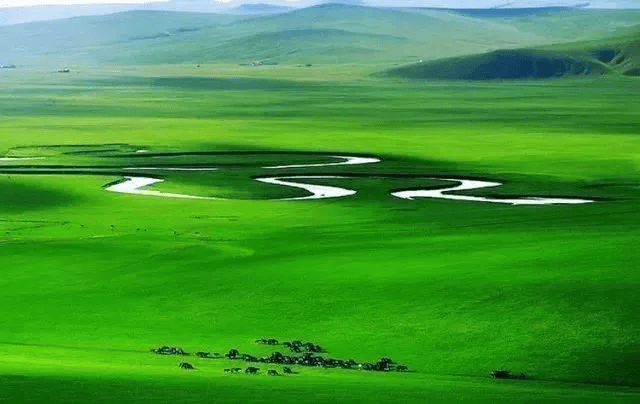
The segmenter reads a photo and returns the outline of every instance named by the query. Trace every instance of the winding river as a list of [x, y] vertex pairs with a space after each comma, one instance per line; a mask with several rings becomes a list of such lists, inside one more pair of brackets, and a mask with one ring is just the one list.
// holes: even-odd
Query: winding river
[[[476, 180], [457, 179], [427, 178], [431, 180], [437, 180], [455, 182], [459, 185], [445, 187], [440, 189], [395, 191], [390, 193], [393, 197], [409, 200], [419, 198], [432, 198], [473, 202], [496, 203], [515, 205], [583, 204], [595, 202], [587, 199], [567, 198], [521, 197], [517, 198], [494, 198], [453, 194], [452, 192], [463, 191], [502, 186], [502, 183]], [[350, 189], [333, 186], [309, 184], [300, 180], [357, 178], [346, 176], [320, 175], [294, 175], [292, 176], [266, 177], [255, 178], [256, 181], [268, 184], [303, 189], [312, 194], [307, 196], [278, 199], [282, 200], [312, 200], [345, 197], [355, 195], [358, 191]], [[163, 179], [153, 178], [135, 174], [126, 176], [121, 181], [105, 187], [107, 191], [120, 193], [175, 198], [214, 200], [224, 199], [219, 198], [162, 192], [143, 188], [163, 182]], [[336, 162], [305, 164], [296, 164], [262, 167], [266, 169], [277, 169], [319, 167], [347, 165], [377, 164], [381, 159], [371, 157], [341, 156], [333, 155], [324, 157], [344, 160]], [[216, 167], [181, 167], [158, 166], [154, 167], [126, 167], [122, 169], [129, 171], [215, 171], [220, 169]], [[42, 159], [42, 157], [0, 157], [0, 161], [13, 161], [35, 159]]]
[[581, 204], [595, 202], [591, 200], [579, 199], [527, 197], [525, 198], [499, 198], [501, 199], [462, 195], [448, 194], [444, 194], [447, 192], [470, 190], [500, 186], [502, 183], [473, 180], [455, 179], [446, 179], [430, 178], [432, 179], [459, 182], [460, 185], [441, 189], [429, 190], [412, 190], [392, 192], [391, 195], [399, 198], [411, 200], [415, 198], [434, 198], [465, 201], [482, 202], [499, 203], [515, 205], [538, 205], [561, 204]]
[[371, 164], [380, 162], [381, 160], [376, 158], [368, 157], [339, 156], [326, 156], [329, 157], [339, 159], [343, 159], [346, 161], [327, 163], [307, 164], [285, 165], [278, 166], [264, 167], [262, 168], [269, 169], [278, 169], [295, 168], [318, 167], [332, 166], [347, 165], [352, 165]]
[[330, 186], [308, 184], [290, 181], [284, 181], [288, 179], [335, 179], [346, 178], [348, 177], [336, 176], [294, 176], [290, 177], [256, 178], [257, 181], [270, 184], [286, 186], [304, 189], [312, 193], [312, 195], [303, 197], [287, 198], [279, 199], [282, 200], [295, 200], [318, 199], [334, 198], [355, 195], [357, 191], [348, 189]]
[[[461, 191], [501, 186], [502, 183], [460, 179], [447, 179], [429, 178], [433, 180], [441, 180], [459, 182], [461, 185], [431, 190], [412, 190], [392, 192], [392, 196], [403, 199], [412, 200], [416, 198], [431, 198], [477, 202], [498, 203], [514, 205], [541, 205], [564, 204], [581, 204], [595, 202], [591, 200], [582, 199], [530, 197], [520, 198], [495, 198], [450, 194], [445, 192]], [[256, 178], [255, 180], [263, 183], [304, 189], [312, 194], [308, 196], [278, 199], [281, 200], [303, 200], [337, 198], [355, 195], [357, 191], [350, 189], [332, 186], [309, 184], [296, 180], [315, 179], [342, 179], [351, 177], [337, 176], [312, 175], [314, 176], [295, 176]], [[190, 195], [169, 193], [141, 189], [141, 188], [162, 182], [162, 179], [127, 176], [124, 181], [108, 187], [106, 189], [113, 192], [179, 198], [204, 199], [220, 199], [222, 198], [203, 197]]]
[[205, 199], [212, 200], [221, 198], [205, 197], [190, 195], [171, 193], [166, 193], [158, 191], [141, 189], [141, 188], [162, 182], [165, 180], [145, 177], [132, 177], [128, 176], [124, 177], [124, 181], [119, 182], [110, 186], [106, 187], [106, 190], [119, 193], [143, 195], [175, 198], [198, 199]]
[[163, 171], [161, 170], [170, 171], [214, 171], [219, 170], [219, 168], [207, 167], [126, 167], [125, 170], [154, 170]]
[[44, 157], [0, 157], [0, 162], [11, 161], [34, 160], [37, 160], [44, 159]]

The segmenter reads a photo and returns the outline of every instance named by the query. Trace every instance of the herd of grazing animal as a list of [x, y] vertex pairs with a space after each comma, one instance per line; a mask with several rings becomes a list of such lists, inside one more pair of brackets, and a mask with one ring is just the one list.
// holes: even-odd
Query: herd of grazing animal
[[153, 352], [160, 355], [174, 355], [187, 356], [190, 354], [186, 352], [183, 349], [178, 347], [163, 346], [161, 347], [152, 349], [151, 352]]
[[[407, 366], [397, 364], [388, 357], [380, 358], [376, 363], [360, 363], [352, 359], [347, 360], [331, 358], [324, 355], [317, 355], [326, 352], [320, 345], [310, 342], [305, 342], [298, 340], [288, 341], [281, 344], [278, 340], [271, 338], [262, 338], [255, 341], [256, 343], [270, 346], [281, 345], [293, 352], [295, 354], [289, 355], [274, 351], [271, 355], [259, 357], [244, 353], [235, 348], [230, 349], [224, 356], [216, 352], [212, 353], [199, 351], [194, 354], [201, 359], [215, 359], [242, 360], [246, 362], [285, 365], [282, 369], [282, 374], [296, 374], [289, 365], [330, 368], [355, 369], [371, 371], [394, 371], [405, 372], [409, 371]], [[189, 356], [190, 354], [180, 347], [164, 346], [150, 350], [158, 355], [168, 355]], [[245, 374], [257, 375], [260, 371], [260, 367], [250, 366], [243, 370]], [[224, 368], [224, 373], [235, 374], [242, 371], [242, 367]], [[193, 370], [196, 368], [189, 362], [180, 362], [179, 367], [186, 370]], [[268, 369], [266, 373], [269, 376], [282, 376], [276, 369]]]
[[[410, 371], [407, 366], [395, 363], [391, 358], [383, 357], [374, 363], [365, 362], [359, 363], [352, 359], [344, 360], [315, 355], [326, 352], [320, 345], [310, 342], [303, 342], [299, 340], [287, 341], [281, 344], [278, 340], [271, 338], [262, 338], [255, 341], [256, 343], [270, 346], [281, 345], [295, 353], [301, 353], [301, 355], [286, 355], [280, 352], [275, 352], [268, 356], [257, 357], [249, 354], [242, 354], [237, 348], [232, 348], [223, 356], [216, 352], [212, 353], [200, 351], [195, 353], [198, 358], [205, 359], [218, 359], [241, 360], [251, 363], [259, 363], [330, 368], [355, 369], [370, 371], [390, 372], [388, 371], [406, 372]], [[488, 375], [494, 379], [522, 379], [529, 378], [523, 373], [513, 373], [505, 369], [494, 369]], [[152, 349], [151, 352], [161, 355], [189, 356], [190, 354], [180, 347], [163, 346]], [[243, 370], [245, 374], [255, 375], [259, 373], [260, 367], [250, 366]], [[186, 370], [193, 370], [196, 368], [189, 362], [179, 362], [179, 368]], [[224, 368], [224, 373], [235, 374], [242, 372], [242, 367]], [[282, 366], [282, 373], [286, 375], [296, 373], [288, 366]], [[271, 376], [282, 376], [276, 369], [268, 369], [266, 375]]]

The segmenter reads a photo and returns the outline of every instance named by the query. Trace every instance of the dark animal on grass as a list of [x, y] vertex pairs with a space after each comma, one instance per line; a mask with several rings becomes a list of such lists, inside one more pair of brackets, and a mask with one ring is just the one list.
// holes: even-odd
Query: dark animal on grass
[[283, 373], [288, 374], [292, 374], [293, 372], [291, 368], [289, 367], [283, 367]]
[[272, 338], [268, 339], [263, 338], [255, 341], [256, 343], [268, 345], [278, 345], [279, 343], [280, 342], [276, 339]]
[[378, 361], [378, 363], [394, 364], [392, 363], [394, 363], [392, 359], [388, 357], [381, 357]]
[[315, 344], [311, 342], [303, 342], [299, 340], [292, 340], [294, 341], [289, 341], [282, 343], [285, 347], [297, 353], [304, 351], [309, 352], [324, 352], [324, 349], [319, 345]]
[[278, 376], [280, 375], [276, 370], [270, 369], [272, 370], [268, 370], [267, 375], [272, 376]]
[[161, 346], [163, 347], [152, 349], [151, 351], [157, 354], [164, 355], [179, 355], [186, 356], [189, 354], [183, 350], [183, 349], [179, 347]]
[[490, 376], [494, 379], [507, 379], [511, 377], [511, 374], [509, 370], [503, 369], [495, 369], [490, 372]]
[[245, 369], [245, 373], [250, 374], [257, 374], [259, 370], [259, 368], [253, 367], [248, 367]]
[[311, 343], [312, 342], [308, 342], [304, 344], [303, 343], [303, 348], [308, 351], [311, 352], [315, 352], [320, 353], [318, 352], [323, 352], [323, 348], [319, 345]]
[[391, 366], [394, 362], [390, 359], [392, 358], [385, 357], [381, 357], [374, 365], [374, 369], [372, 370], [381, 371], [387, 371], [391, 370]]
[[230, 349], [228, 353], [226, 354], [225, 355], [226, 358], [231, 359], [238, 359], [239, 352], [237, 349], [233, 348], [234, 349]]
[[270, 358], [270, 362], [273, 363], [283, 363], [284, 361], [284, 356], [282, 353], [278, 352], [274, 352], [271, 356]]
[[195, 367], [191, 364], [186, 362], [181, 362], [179, 365], [180, 368], [182, 369], [189, 370], [193, 370], [194, 368]]

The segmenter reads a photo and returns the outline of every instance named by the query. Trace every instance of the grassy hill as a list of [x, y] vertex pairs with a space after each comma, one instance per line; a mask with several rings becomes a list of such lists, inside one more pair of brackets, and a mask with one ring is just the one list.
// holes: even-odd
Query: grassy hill
[[[192, 62], [225, 62], [240, 63], [260, 58], [267, 55], [283, 63], [332, 63], [345, 61], [369, 63], [402, 63], [422, 59], [430, 59], [479, 52], [496, 47], [509, 48], [550, 42], [544, 36], [519, 30], [505, 23], [488, 21], [442, 12], [431, 15], [369, 7], [327, 4], [275, 15], [246, 18], [206, 14], [143, 12], [120, 13], [107, 16], [76, 18], [53, 22], [24, 24], [0, 28], [0, 38], [4, 44], [3, 57], [7, 59], [6, 64], [60, 63], [65, 64], [150, 64]], [[310, 36], [292, 34], [306, 31], [315, 33]]]
[[224, 24], [244, 18], [240, 16], [209, 14], [155, 11], [130, 11], [100, 16], [85, 16], [51, 21], [27, 23], [0, 27], [0, 58], [4, 59], [0, 63], [27, 64], [41, 63], [82, 62], [84, 57], [91, 61], [93, 52], [118, 43], [130, 43], [137, 44], [141, 41], [173, 36], [184, 36], [212, 25]]
[[640, 67], [640, 33], [613, 39], [565, 44], [546, 47], [511, 50], [499, 50], [488, 53], [427, 62], [389, 70], [383, 73], [385, 75], [418, 79], [463, 79], [468, 80], [546, 78], [583, 75], [621, 74], [632, 76], [636, 76]]
[[293, 8], [284, 6], [275, 5], [269, 4], [257, 3], [255, 4], [242, 4], [236, 7], [226, 10], [225, 12], [230, 14], [251, 15], [262, 15], [275, 14], [287, 12], [293, 10]]
[[608, 36], [618, 36], [624, 34], [629, 29], [637, 25], [640, 18], [640, 9], [592, 9], [569, 7], [541, 7], [539, 8], [503, 8], [481, 9], [445, 9], [423, 8], [402, 8], [398, 10], [420, 13], [424, 15], [442, 15], [447, 12], [452, 18], [467, 18], [471, 20], [480, 20], [486, 23], [505, 24], [523, 32], [527, 32], [542, 36], [551, 41], [559, 42], [576, 41], [590, 39], [597, 39]]
[[[265, 53], [280, 63], [334, 63], [348, 60], [352, 63], [405, 63], [410, 60], [429, 59], [473, 52], [493, 46], [512, 47], [522, 44], [532, 44], [545, 42], [540, 36], [518, 32], [511, 27], [500, 24], [486, 24], [481, 21], [453, 20], [444, 14], [440, 16], [427, 16], [378, 8], [332, 4], [312, 7], [283, 14], [248, 19], [223, 26], [214, 26], [187, 38], [165, 38], [149, 43], [142, 49], [139, 44], [124, 44], [114, 47], [108, 54], [97, 52], [99, 60], [108, 63], [115, 63], [114, 55], [122, 55], [120, 60], [130, 63], [223, 62], [240, 63], [256, 59]], [[291, 37], [293, 32], [305, 32], [326, 32], [324, 36], [320, 35]], [[256, 54], [252, 53], [258, 35], [262, 50]]]
[[498, 49], [511, 49], [608, 36], [625, 30], [640, 18], [640, 12], [585, 11], [577, 9], [564, 9], [556, 12], [546, 11], [528, 15], [487, 15], [450, 10], [402, 10], [335, 4], [325, 4], [273, 15], [249, 16], [141, 11], [118, 13], [104, 16], [80, 17], [63, 20], [0, 27], [1, 64], [66, 66], [186, 63], [244, 63], [264, 59], [284, 64], [329, 63], [404, 64], [421, 60], [428, 60], [481, 53]]

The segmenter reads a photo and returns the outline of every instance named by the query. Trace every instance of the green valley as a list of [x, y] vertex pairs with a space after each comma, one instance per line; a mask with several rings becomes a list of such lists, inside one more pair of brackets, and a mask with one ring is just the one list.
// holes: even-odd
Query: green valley
[[[324, 5], [262, 17], [138, 12], [0, 27], [0, 42], [17, 67], [0, 69], [0, 303], [0, 402], [63, 403], [214, 402], [218, 403], [515, 402], [635, 403], [640, 397], [639, 227], [640, 223], [640, 83], [633, 72], [638, 66], [638, 27], [629, 27], [629, 14], [594, 10], [563, 11], [566, 29], [546, 30], [559, 16], [550, 12], [537, 16], [485, 16], [455, 11]], [[577, 61], [596, 74], [568, 74], [468, 77], [474, 63], [522, 54]], [[317, 366], [223, 358], [233, 348], [261, 359], [277, 351], [294, 358], [304, 355], [281, 344], [290, 340], [312, 341], [327, 350], [311, 356], [373, 364], [387, 356], [395, 362], [391, 371], [376, 371], [357, 366]], [[494, 201], [454, 200], [432, 196], [403, 199], [391, 194], [403, 191], [435, 191], [459, 185], [462, 181], [493, 182], [500, 186], [443, 192]], [[157, 180], [141, 194], [110, 192], [129, 177]], [[258, 181], [268, 177], [320, 187], [321, 199], [297, 200], [314, 194], [308, 189]], [[499, 202], [535, 198], [591, 201], [527, 206]], [[160, 355], [150, 351], [161, 346], [181, 347], [191, 355]], [[120, 28], [78, 37], [77, 33], [96, 23]], [[332, 187], [356, 192], [339, 197], [326, 194]], [[492, 370], [508, 370], [513, 377], [492, 379]], [[254, 342], [262, 338], [278, 339], [275, 347]], [[198, 357], [195, 352], [217, 352], [223, 357]], [[435, 81], [424, 69], [447, 73]], [[257, 375], [243, 373], [248, 366], [260, 368]], [[601, 27], [580, 35], [587, 23]], [[179, 368], [186, 361], [196, 369]], [[224, 369], [242, 368], [238, 375]]]

